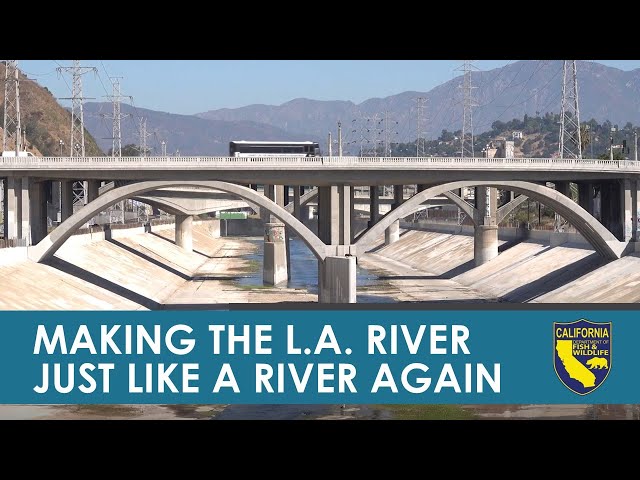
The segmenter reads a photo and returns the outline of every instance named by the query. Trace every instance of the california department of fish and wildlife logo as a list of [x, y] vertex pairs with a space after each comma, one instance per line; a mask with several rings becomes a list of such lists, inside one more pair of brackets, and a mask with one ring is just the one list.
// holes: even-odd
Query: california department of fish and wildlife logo
[[611, 368], [611, 344], [612, 322], [598, 323], [583, 319], [572, 322], [554, 322], [554, 367], [557, 375], [564, 385], [572, 391], [580, 395], [586, 395], [598, 388], [606, 380]]

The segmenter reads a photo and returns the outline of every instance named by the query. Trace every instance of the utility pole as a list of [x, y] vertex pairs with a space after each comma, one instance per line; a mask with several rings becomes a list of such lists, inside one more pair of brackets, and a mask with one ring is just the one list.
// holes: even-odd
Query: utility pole
[[[338, 147], [339, 157], [343, 157], [342, 142], [342, 128], [341, 123], [342, 122], [338, 121]], [[636, 158], [637, 156], [637, 145], [636, 147]]]
[[332, 136], [331, 131], [329, 131], [328, 136], [328, 151], [329, 157], [332, 157]]
[[577, 60], [572, 60], [568, 61], [564, 59], [563, 68], [562, 93], [559, 142], [559, 158], [565, 158], [582, 159], [582, 152], [578, 95], [577, 70]]
[[[82, 76], [87, 73], [92, 71], [97, 74], [97, 69], [94, 67], [81, 67], [80, 60], [73, 60], [73, 65], [70, 67], [59, 67], [56, 69], [59, 75], [63, 73], [71, 73], [72, 77], [72, 86], [71, 97], [61, 98], [61, 100], [71, 100], [72, 104], [71, 118], [70, 157], [85, 157], [85, 145], [83, 107], [83, 103], [84, 99], [82, 89]], [[73, 190], [74, 204], [85, 204], [87, 199], [85, 182], [79, 181], [73, 183]]]
[[416, 157], [422, 157], [426, 155], [426, 136], [425, 129], [426, 123], [425, 110], [427, 98], [423, 97], [417, 97], [416, 102], [417, 106], [416, 107], [417, 116], [416, 123]]
[[14, 146], [16, 158], [22, 149], [21, 144], [21, 136], [20, 100], [18, 60], [5, 60], [4, 110], [3, 135], [3, 151], [8, 151], [10, 146], [10, 138], [14, 137]]
[[613, 139], [614, 135], [612, 134], [617, 130], [614, 128], [612, 128], [610, 134], [610, 161], [613, 161], [613, 153], [614, 143]]
[[636, 129], [634, 132], [634, 142], [635, 150], [634, 159], [637, 163], [638, 159], [638, 134]]
[[478, 87], [472, 87], [471, 80], [471, 71], [477, 69], [470, 60], [465, 60], [463, 64], [458, 70], [463, 72], [463, 78], [462, 83], [459, 87], [463, 92], [463, 106], [462, 125], [461, 148], [461, 158], [474, 157], [474, 146], [472, 110], [475, 105], [473, 98], [473, 89]]

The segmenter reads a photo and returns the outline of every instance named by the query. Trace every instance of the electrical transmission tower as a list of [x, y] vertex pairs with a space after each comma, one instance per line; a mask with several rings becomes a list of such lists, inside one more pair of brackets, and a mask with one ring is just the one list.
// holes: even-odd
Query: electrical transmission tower
[[19, 73], [17, 60], [5, 60], [4, 108], [3, 137], [3, 151], [9, 150], [12, 143], [17, 155], [18, 157], [18, 152], [22, 150], [21, 141], [22, 141], [20, 111]]
[[397, 128], [398, 122], [392, 119], [390, 111], [385, 111], [383, 119], [384, 147], [383, 157], [390, 157], [392, 152], [391, 151], [392, 145], [394, 142], [394, 138], [398, 135]]
[[574, 158], [578, 159], [582, 158], [579, 108], [578, 95], [577, 72], [577, 60], [564, 60], [563, 69], [562, 92], [559, 144], [559, 158]]
[[124, 77], [109, 77], [112, 82], [112, 95], [107, 97], [112, 102], [113, 108], [113, 113], [110, 117], [113, 119], [112, 150], [112, 157], [118, 158], [122, 156], [121, 120], [130, 115], [121, 113], [121, 102], [123, 98], [129, 98], [131, 101], [131, 96], [123, 96], [121, 93], [120, 79]]
[[[85, 157], [85, 145], [83, 104], [84, 100], [82, 89], [82, 76], [87, 73], [92, 71], [97, 74], [97, 69], [94, 67], [81, 67], [79, 60], [73, 60], [73, 65], [70, 67], [57, 67], [58, 74], [69, 73], [72, 75], [72, 88], [71, 97], [61, 98], [63, 100], [71, 100], [72, 104], [71, 119], [71, 130], [70, 157]], [[86, 187], [85, 182], [77, 181], [73, 183], [73, 204], [86, 204]]]
[[463, 64], [458, 70], [463, 72], [463, 77], [462, 84], [458, 87], [462, 89], [463, 97], [462, 135], [461, 136], [461, 157], [474, 157], [474, 148], [472, 110], [476, 105], [473, 100], [473, 89], [478, 87], [472, 87], [471, 80], [471, 71], [477, 69], [470, 60], [465, 60]]
[[416, 110], [417, 114], [416, 123], [416, 157], [422, 157], [426, 155], [426, 115], [426, 107], [427, 99], [424, 97], [416, 97]]
[[[111, 100], [113, 107], [113, 113], [111, 117], [113, 121], [112, 148], [112, 157], [119, 159], [122, 155], [121, 119], [130, 115], [121, 113], [121, 102], [123, 98], [129, 98], [131, 101], [131, 96], [124, 96], [121, 94], [120, 81], [121, 77], [109, 77], [112, 83], [112, 95], [106, 97]], [[121, 223], [125, 223], [125, 207], [126, 201], [120, 201], [121, 219]]]
[[142, 116], [139, 120], [139, 138], [140, 142], [139, 147], [140, 157], [146, 157], [148, 152], [147, 143], [147, 138], [153, 134], [151, 133], [147, 133], [146, 122], [146, 118]]
[[[360, 138], [360, 156], [376, 156], [376, 143], [375, 136], [377, 117], [377, 115], [373, 117], [367, 117], [361, 116], [356, 120], [359, 124]], [[368, 145], [373, 143], [373, 149]]]
[[73, 66], [69, 67], [58, 67], [57, 70], [60, 75], [62, 72], [71, 73], [72, 77], [72, 97], [62, 98], [62, 100], [72, 100], [72, 107], [70, 157], [85, 157], [85, 151], [84, 119], [83, 110], [83, 105], [84, 99], [82, 89], [82, 76], [89, 72], [97, 73], [96, 67], [82, 67], [79, 60], [73, 60]]

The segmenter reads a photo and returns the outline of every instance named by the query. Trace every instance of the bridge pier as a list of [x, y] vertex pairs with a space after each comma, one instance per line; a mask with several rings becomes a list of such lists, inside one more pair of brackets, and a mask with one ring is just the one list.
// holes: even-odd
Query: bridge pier
[[592, 182], [578, 182], [578, 200], [579, 206], [585, 210], [593, 216], [594, 210], [594, 190]]
[[295, 218], [303, 222], [303, 218], [302, 216], [300, 199], [301, 195], [301, 186], [293, 186], [293, 213]]
[[87, 195], [87, 203], [92, 201], [98, 198], [99, 192], [100, 182], [96, 180], [89, 180], [85, 182]]
[[[399, 220], [397, 220], [385, 230], [385, 245], [389, 245], [394, 243], [399, 240]], [[404, 185], [394, 185], [393, 191], [394, 195], [394, 200], [391, 206], [392, 211], [393, 210], [400, 206], [404, 201]]]
[[399, 240], [399, 231], [400, 229], [399, 224], [399, 220], [395, 220], [385, 231], [385, 245], [389, 245], [394, 243]]
[[21, 219], [19, 222], [18, 218], [20, 214], [21, 200], [21, 179], [14, 177], [7, 177], [5, 183], [3, 203], [4, 205], [3, 219], [4, 229], [4, 235], [5, 239], [14, 239], [21, 238]]
[[319, 267], [318, 276], [318, 303], [356, 303], [356, 258], [351, 256], [327, 256], [324, 260], [318, 262]]
[[263, 283], [270, 285], [278, 285], [288, 280], [288, 262], [287, 251], [285, 240], [285, 226], [281, 223], [266, 223], [265, 228], [263, 266]]
[[[265, 231], [264, 242], [264, 253], [262, 265], [262, 279], [264, 284], [271, 285], [277, 285], [288, 280], [290, 275], [290, 266], [291, 260], [289, 256], [289, 233], [287, 228], [279, 220], [264, 209], [260, 209], [260, 215], [264, 224]], [[288, 197], [285, 197], [285, 193], [288, 193], [288, 189], [283, 185], [272, 185], [266, 184], [264, 187], [264, 195], [277, 205], [283, 207], [287, 204]], [[295, 198], [295, 189], [294, 190], [294, 200]]]
[[570, 183], [571, 182], [565, 181], [554, 181], [555, 189], [559, 192], [566, 196], [566, 197], [571, 198]]
[[351, 200], [351, 187], [347, 185], [333, 185], [326, 187], [318, 187], [318, 236], [326, 245], [349, 245], [351, 242], [351, 221], [352, 217]]
[[189, 215], [183, 215], [177, 214], [175, 217], [175, 244], [188, 252], [193, 252], [192, 229], [193, 216]]
[[29, 243], [34, 245], [47, 236], [47, 205], [46, 182], [42, 181], [32, 182], [29, 186], [29, 199], [30, 205], [28, 222], [31, 228], [31, 242]]
[[61, 181], [61, 222], [65, 221], [68, 218], [73, 214], [73, 181]]
[[[600, 195], [601, 199], [600, 206], [600, 213], [601, 223], [615, 236], [620, 240], [624, 240], [625, 232], [624, 233], [625, 217], [625, 190], [621, 184], [625, 181], [611, 180], [613, 181], [602, 181], [600, 185]], [[630, 218], [630, 191], [629, 193], [627, 204], [629, 211]], [[630, 224], [629, 226], [629, 236], [630, 234]]]
[[476, 207], [482, 220], [482, 224], [476, 225], [474, 229], [474, 259], [476, 267], [484, 264], [498, 256], [498, 226], [496, 221], [497, 217], [497, 189], [492, 187], [476, 187], [475, 191]]
[[378, 187], [375, 185], [369, 186], [370, 198], [370, 219], [368, 223], [368, 229], [375, 225], [379, 221], [380, 217], [379, 208], [379, 196]]

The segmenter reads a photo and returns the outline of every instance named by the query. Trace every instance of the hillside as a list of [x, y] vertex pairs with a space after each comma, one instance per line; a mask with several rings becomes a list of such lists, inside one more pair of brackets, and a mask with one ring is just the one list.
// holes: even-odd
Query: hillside
[[[372, 135], [367, 123], [358, 119], [389, 111], [389, 116], [397, 127], [393, 132], [393, 142], [415, 141], [416, 135], [416, 97], [421, 96], [427, 99], [426, 138], [436, 138], [444, 128], [453, 131], [461, 128], [462, 105], [459, 87], [462, 77], [457, 77], [426, 92], [405, 92], [384, 98], [371, 98], [359, 104], [341, 101], [319, 101], [307, 99], [296, 99], [281, 105], [251, 105], [239, 108], [213, 110], [197, 114], [202, 118], [231, 121], [251, 120], [265, 123], [294, 132], [304, 130], [324, 139], [328, 131], [335, 132], [338, 119], [350, 127], [346, 135], [347, 142], [359, 143], [361, 136]], [[495, 120], [506, 121], [513, 118], [523, 118], [525, 114], [532, 117], [550, 112], [558, 113], [560, 109], [562, 64], [560, 60], [518, 61], [501, 68], [471, 74], [474, 91], [474, 130], [478, 132], [487, 131]], [[578, 61], [578, 74], [581, 119], [610, 120], [614, 123], [640, 122], [640, 69], [627, 72], [593, 62]]]
[[[121, 113], [129, 115], [121, 121], [122, 145], [131, 144], [139, 145], [139, 117], [146, 118], [148, 138], [147, 143], [153, 155], [161, 154], [161, 140], [166, 142], [168, 155], [174, 155], [178, 150], [180, 155], [228, 155], [230, 140], [318, 140], [307, 134], [301, 133], [291, 133], [277, 127], [253, 121], [239, 121], [209, 120], [190, 115], [182, 115], [156, 111], [142, 108], [134, 108], [127, 104], [121, 104]], [[105, 152], [112, 148], [112, 121], [102, 115], [111, 113], [111, 103], [87, 102], [85, 106], [85, 126], [94, 135]]]
[[[27, 149], [35, 154], [50, 156], [58, 156], [60, 152], [59, 139], [65, 143], [63, 153], [68, 156], [71, 132], [71, 113], [59, 104], [57, 100], [46, 87], [42, 87], [35, 81], [29, 79], [20, 72], [20, 103], [22, 128], [26, 131]], [[103, 154], [90, 133], [85, 130], [85, 150], [87, 156], [99, 156]], [[4, 89], [5, 67], [3, 61], [0, 65], [0, 79], [2, 79], [0, 91], [0, 119], [4, 118]]]

